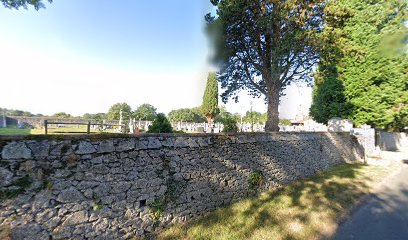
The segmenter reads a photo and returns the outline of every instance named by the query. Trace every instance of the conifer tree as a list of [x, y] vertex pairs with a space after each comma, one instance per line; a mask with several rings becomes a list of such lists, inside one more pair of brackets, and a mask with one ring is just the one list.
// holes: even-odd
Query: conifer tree
[[216, 75], [215, 73], [209, 73], [205, 90], [202, 103], [201, 110], [203, 114], [207, 119], [207, 121], [210, 125], [212, 123], [215, 117], [219, 112], [218, 103], [218, 84], [217, 80]]
[[332, 117], [350, 118], [357, 125], [367, 124], [377, 127], [400, 129], [407, 125], [408, 111], [408, 55], [406, 39], [408, 33], [406, 24], [407, 14], [407, 3], [403, 0], [339, 0], [328, 2], [325, 11], [326, 21], [322, 35], [322, 44], [321, 59], [315, 79], [315, 86], [313, 96], [313, 102], [310, 114], [317, 122], [326, 123]]

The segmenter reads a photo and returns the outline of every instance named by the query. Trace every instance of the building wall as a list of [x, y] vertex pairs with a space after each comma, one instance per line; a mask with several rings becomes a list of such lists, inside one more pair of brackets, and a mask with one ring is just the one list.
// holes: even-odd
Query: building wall
[[[56, 136], [0, 137], [0, 227], [13, 239], [21, 239], [28, 236], [38, 239], [78, 239], [88, 238], [125, 239], [136, 236], [140, 236], [167, 226], [173, 222], [182, 222], [212, 211], [219, 207], [239, 200], [260, 191], [272, 190], [286, 185], [291, 182], [314, 174], [345, 162], [363, 161], [364, 150], [355, 137], [347, 133], [258, 133], [254, 134], [204, 134], [194, 135], [180, 134], [144, 135], [133, 137], [97, 135], [93, 136]], [[249, 180], [253, 174], [262, 174], [262, 185], [251, 187]], [[159, 213], [159, 208], [164, 211], [155, 218], [153, 213]]]

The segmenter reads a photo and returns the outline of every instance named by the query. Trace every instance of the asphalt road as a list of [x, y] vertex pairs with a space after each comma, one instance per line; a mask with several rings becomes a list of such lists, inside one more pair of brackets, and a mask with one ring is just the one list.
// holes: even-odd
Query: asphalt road
[[355, 211], [339, 228], [334, 238], [337, 240], [346, 240], [350, 239], [361, 240], [408, 240], [408, 159], [404, 159], [404, 166], [400, 172], [386, 181], [379, 189], [362, 204], [360, 208]]

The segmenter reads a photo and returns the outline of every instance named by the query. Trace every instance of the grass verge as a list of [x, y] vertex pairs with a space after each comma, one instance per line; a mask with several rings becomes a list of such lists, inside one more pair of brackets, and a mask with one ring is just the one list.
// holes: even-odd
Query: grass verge
[[0, 135], [26, 135], [30, 134], [31, 129], [26, 129], [10, 128], [0, 128]]
[[[0, 135], [30, 135], [44, 134], [46, 130], [38, 128], [30, 129], [6, 128], [0, 128]], [[79, 127], [75, 127], [53, 128], [49, 128], [48, 130], [48, 134], [69, 134], [72, 132], [74, 132], [78, 134], [86, 134], [87, 130], [87, 126], [80, 126]], [[113, 133], [116, 132], [112, 129], [108, 129], [103, 131], [105, 133]], [[91, 133], [100, 133], [98, 130], [91, 128]]]
[[339, 218], [343, 216], [377, 184], [387, 176], [399, 168], [398, 164], [385, 167], [357, 164], [344, 164], [322, 173], [295, 183], [277, 191], [263, 193], [258, 196], [247, 199], [217, 210], [202, 218], [184, 225], [175, 225], [153, 237], [160, 239], [218, 239], [222, 240], [239, 239], [313, 239], [328, 238], [335, 232]]

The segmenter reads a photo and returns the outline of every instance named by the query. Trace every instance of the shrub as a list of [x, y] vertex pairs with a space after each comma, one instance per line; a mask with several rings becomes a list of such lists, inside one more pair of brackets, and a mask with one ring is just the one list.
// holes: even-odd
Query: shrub
[[251, 173], [251, 174], [249, 178], [249, 185], [250, 189], [255, 190], [256, 188], [260, 188], [262, 186], [263, 176], [262, 172], [258, 170]]
[[224, 118], [222, 122], [224, 126], [222, 132], [238, 132], [239, 129], [238, 128], [236, 120], [231, 116], [228, 116]]
[[173, 132], [172, 127], [170, 123], [166, 117], [163, 113], [159, 113], [151, 126], [149, 126], [148, 134], [149, 133], [171, 133]]

